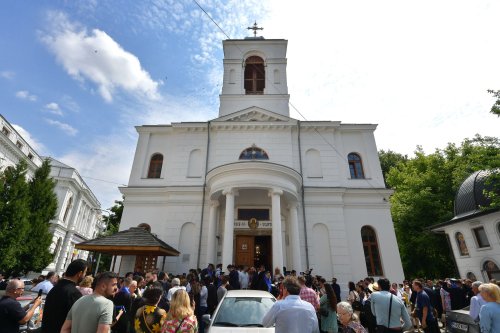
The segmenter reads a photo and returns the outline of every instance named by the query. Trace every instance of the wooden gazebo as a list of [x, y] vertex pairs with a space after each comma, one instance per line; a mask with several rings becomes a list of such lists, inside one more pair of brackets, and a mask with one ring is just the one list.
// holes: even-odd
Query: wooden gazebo
[[75, 247], [77, 249], [113, 255], [112, 271], [115, 269], [116, 256], [126, 256], [131, 255], [136, 257], [134, 268], [134, 272], [143, 272], [155, 269], [157, 264], [157, 258], [163, 256], [162, 270], [164, 270], [165, 256], [179, 256], [180, 252], [175, 249], [160, 239], [145, 228], [139, 227], [132, 227], [132, 228], [107, 236], [90, 240], [76, 244]]

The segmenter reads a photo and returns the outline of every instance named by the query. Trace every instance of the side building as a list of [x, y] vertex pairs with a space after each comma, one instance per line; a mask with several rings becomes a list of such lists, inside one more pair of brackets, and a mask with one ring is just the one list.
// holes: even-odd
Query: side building
[[50, 249], [54, 256], [53, 261], [41, 272], [56, 271], [59, 275], [63, 272], [71, 260], [79, 258], [86, 260], [89, 252], [73, 249], [76, 243], [95, 238], [97, 234], [105, 229], [105, 225], [102, 219], [100, 203], [74, 167], [66, 165], [52, 158], [40, 156], [6, 119], [0, 114], [0, 172], [9, 166], [14, 166], [22, 160], [26, 161], [28, 165], [28, 178], [33, 177], [35, 171], [45, 159], [49, 159], [51, 166], [51, 176], [56, 182], [55, 192], [58, 200], [58, 207], [54, 219], [50, 221], [50, 231], [53, 235], [52, 243]]
[[449, 242], [460, 277], [486, 282], [492, 279], [500, 280], [500, 209], [488, 209], [490, 202], [483, 193], [488, 185], [487, 179], [491, 172], [483, 170], [473, 173], [460, 186], [455, 198], [454, 219], [433, 226], [431, 230], [436, 233], [445, 234]]

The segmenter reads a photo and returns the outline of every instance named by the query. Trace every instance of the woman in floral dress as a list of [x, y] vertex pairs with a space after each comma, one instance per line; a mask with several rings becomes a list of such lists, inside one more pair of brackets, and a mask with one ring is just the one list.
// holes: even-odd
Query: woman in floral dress
[[198, 333], [198, 324], [196, 316], [194, 314], [194, 307], [187, 292], [185, 290], [179, 289], [173, 295], [168, 316], [168, 320], [166, 320], [162, 328], [161, 333]]
[[145, 302], [145, 305], [139, 308], [136, 313], [135, 317], [134, 326], [136, 333], [160, 333], [162, 326], [166, 320], [167, 314], [165, 311], [157, 306], [160, 300], [163, 293], [163, 289], [159, 287], [153, 285], [146, 289], [143, 294], [143, 298]]

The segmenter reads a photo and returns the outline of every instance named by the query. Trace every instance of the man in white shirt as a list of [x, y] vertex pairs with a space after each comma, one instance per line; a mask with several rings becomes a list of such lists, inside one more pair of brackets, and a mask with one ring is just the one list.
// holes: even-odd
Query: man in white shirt
[[37, 292], [41, 289], [44, 294], [48, 294], [48, 292], [52, 289], [54, 285], [57, 281], [58, 280], [58, 276], [52, 271], [50, 271], [47, 275], [44, 281], [41, 282], [31, 289], [31, 291]]
[[172, 298], [173, 295], [177, 290], [182, 289], [186, 290], [187, 289], [183, 286], [180, 286], [180, 282], [179, 278], [175, 278], [173, 279], [172, 280], [172, 286], [169, 290], [167, 296], [167, 300], [170, 302]]
[[283, 293], [284, 299], [276, 302], [266, 314], [263, 319], [263, 327], [270, 327], [275, 323], [275, 333], [320, 333], [316, 312], [313, 306], [308, 302], [301, 300], [299, 295], [301, 288], [301, 286], [295, 277], [287, 276], [283, 282]]
[[248, 289], [249, 283], [249, 278], [248, 271], [247, 273], [248, 267], [246, 266], [240, 266], [239, 275], [239, 280], [241, 289]]
[[470, 303], [470, 310], [469, 315], [474, 321], [478, 322], [479, 320], [479, 313], [481, 308], [486, 302], [482, 297], [479, 291], [479, 286], [483, 283], [479, 281], [475, 281], [472, 285], [472, 290], [475, 296], [472, 297]]

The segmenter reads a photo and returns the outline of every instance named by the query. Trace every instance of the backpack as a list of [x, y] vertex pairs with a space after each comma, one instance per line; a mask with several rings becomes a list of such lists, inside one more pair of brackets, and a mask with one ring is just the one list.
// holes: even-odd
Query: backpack
[[370, 333], [375, 332], [377, 325], [376, 318], [373, 314], [371, 310], [371, 300], [369, 297], [364, 303], [360, 312], [360, 321], [363, 327], [365, 327]]

